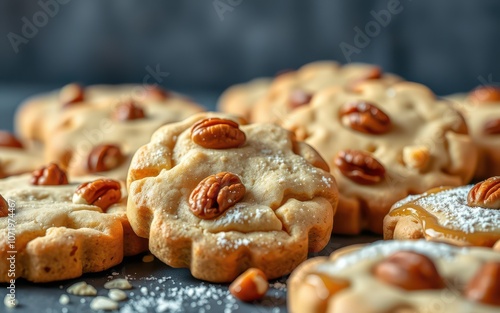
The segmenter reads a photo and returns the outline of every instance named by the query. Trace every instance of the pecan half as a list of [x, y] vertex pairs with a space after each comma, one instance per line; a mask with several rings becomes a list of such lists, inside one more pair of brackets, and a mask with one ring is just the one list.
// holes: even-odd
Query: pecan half
[[357, 183], [366, 185], [379, 183], [385, 177], [385, 170], [384, 166], [368, 153], [360, 150], [348, 150], [339, 151], [333, 162], [339, 169], [344, 176]]
[[8, 216], [9, 211], [9, 207], [8, 203], [2, 195], [0, 195], [0, 217], [4, 217]]
[[439, 289], [445, 288], [444, 282], [431, 259], [425, 255], [410, 251], [400, 251], [393, 254], [375, 266], [373, 272], [376, 278], [390, 284], [409, 291], [416, 290]]
[[51, 163], [47, 166], [45, 166], [32, 172], [31, 183], [33, 185], [64, 185], [68, 184], [67, 176], [65, 171], [58, 166], [56, 163]]
[[339, 113], [340, 118], [343, 125], [359, 132], [370, 134], [382, 134], [388, 132], [391, 127], [391, 121], [388, 115], [376, 106], [374, 104], [364, 101], [355, 101], [346, 103], [340, 108]]
[[87, 169], [89, 173], [93, 173], [97, 172], [108, 171], [117, 167], [123, 162], [125, 158], [120, 149], [117, 145], [107, 144], [102, 144], [92, 149], [88, 156], [87, 163]]
[[469, 282], [466, 287], [465, 292], [465, 296], [467, 299], [494, 306], [500, 306], [500, 262], [486, 262], [479, 270]]
[[246, 140], [246, 136], [244, 132], [239, 129], [238, 123], [227, 119], [215, 118], [206, 118], [194, 124], [191, 129], [191, 139], [197, 144], [205, 148], [214, 149], [225, 149], [238, 147], [244, 144]]
[[104, 211], [113, 204], [118, 203], [121, 199], [121, 186], [119, 182], [115, 180], [102, 178], [104, 179], [99, 179], [89, 182], [85, 182], [78, 186], [73, 195], [72, 202], [76, 204], [81, 204], [94, 205], [99, 207]]
[[127, 100], [127, 101], [120, 103], [115, 109], [113, 113], [113, 119], [117, 120], [118, 121], [126, 121], [138, 119], [141, 119], [145, 117], [145, 115], [144, 111], [142, 107], [131, 100]]
[[84, 101], [84, 90], [82, 86], [78, 84], [74, 83], [72, 83], [63, 87], [60, 91], [59, 95], [59, 99], [63, 106], [63, 108], [65, 108], [72, 105], [73, 104], [80, 103]]
[[243, 198], [246, 192], [246, 189], [238, 176], [229, 172], [221, 172], [215, 175], [211, 175], [202, 180], [192, 192], [189, 199], [190, 209], [194, 215], [202, 219], [211, 219], [220, 215]]
[[491, 86], [480, 86], [475, 89], [469, 93], [469, 99], [472, 103], [477, 104], [500, 102], [500, 89], [499, 87]]
[[289, 100], [289, 104], [292, 109], [294, 109], [304, 105], [309, 104], [313, 96], [312, 94], [300, 89], [296, 89], [291, 92]]
[[22, 143], [13, 135], [10, 132], [6, 131], [0, 130], [0, 145], [1, 147], [18, 148], [22, 149], [23, 147]]
[[476, 206], [485, 208], [496, 209], [500, 209], [500, 176], [496, 176], [487, 179], [487, 180], [478, 183], [469, 191], [467, 199], [469, 206]]
[[494, 119], [486, 122], [483, 127], [483, 133], [487, 135], [493, 135], [500, 134], [500, 119]]

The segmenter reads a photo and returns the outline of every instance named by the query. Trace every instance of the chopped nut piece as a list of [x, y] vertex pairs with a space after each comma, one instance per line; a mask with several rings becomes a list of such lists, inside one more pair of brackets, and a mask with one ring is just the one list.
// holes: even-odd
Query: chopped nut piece
[[67, 292], [70, 294], [82, 296], [93, 296], [97, 295], [97, 291], [93, 286], [88, 284], [84, 281], [82, 281], [74, 284], [67, 289]]
[[123, 162], [125, 158], [120, 149], [117, 145], [105, 144], [94, 147], [88, 156], [87, 165], [87, 169], [89, 173], [108, 171], [113, 169], [119, 166]]
[[139, 119], [143, 119], [145, 117], [145, 113], [142, 107], [131, 100], [128, 100], [118, 105], [113, 113], [113, 118], [118, 121], [127, 121]]
[[143, 256], [142, 261], [142, 262], [147, 263], [153, 262], [155, 258], [152, 254], [150, 254]]
[[259, 269], [255, 268], [250, 268], [234, 280], [229, 287], [229, 289], [232, 295], [240, 300], [248, 302], [257, 300], [262, 298], [266, 293], [269, 287], [269, 284], [266, 276], [264, 272]]
[[289, 101], [291, 108], [293, 108], [294, 109], [304, 105], [309, 104], [313, 96], [313, 95], [303, 90], [298, 89], [291, 92]]
[[465, 290], [465, 297], [468, 299], [489, 305], [500, 306], [500, 262], [486, 262], [479, 270], [468, 284]]
[[76, 103], [81, 103], [84, 99], [84, 91], [82, 86], [78, 84], [74, 83], [66, 85], [62, 88], [59, 94], [60, 101], [63, 105], [64, 108]]
[[104, 286], [104, 288], [109, 289], [120, 289], [124, 290], [128, 289], [132, 289], [132, 285], [130, 283], [127, 279], [119, 278], [118, 278], [105, 283]]
[[2, 195], [0, 195], [0, 217], [4, 217], [8, 216], [9, 211], [9, 207], [8, 203]]
[[403, 148], [403, 161], [407, 167], [418, 169], [425, 169], [430, 159], [430, 154], [429, 149], [425, 146], [407, 146]]
[[18, 148], [22, 149], [23, 147], [22, 143], [13, 135], [9, 132], [0, 130], [0, 147], [17, 148]]
[[96, 311], [101, 310], [117, 310], [119, 307], [118, 303], [106, 297], [100, 296], [98, 296], [91, 301], [90, 306], [91, 309]]
[[477, 104], [491, 103], [500, 102], [500, 89], [499, 87], [491, 86], [480, 86], [475, 89], [469, 93], [469, 99], [472, 103]]
[[110, 291], [109, 289], [108, 296], [109, 298], [115, 301], [122, 301], [128, 298], [125, 292], [119, 289], [111, 289]]

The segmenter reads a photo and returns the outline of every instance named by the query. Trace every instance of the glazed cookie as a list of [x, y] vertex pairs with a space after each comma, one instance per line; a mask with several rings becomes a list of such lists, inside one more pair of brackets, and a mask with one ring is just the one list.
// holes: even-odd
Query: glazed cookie
[[[66, 106], [58, 102], [52, 102], [51, 111], [56, 106], [58, 111], [55, 120], [51, 120], [50, 140], [45, 139], [45, 160], [49, 162], [56, 162], [68, 171], [69, 175], [73, 177], [91, 174], [96, 174], [118, 179], [126, 180], [128, 167], [132, 156], [139, 147], [147, 143], [155, 130], [166, 123], [179, 121], [193, 114], [203, 111], [201, 107], [180, 96], [162, 90], [157, 87], [148, 89], [136, 86], [119, 86], [115, 87], [105, 86], [92, 86], [85, 89], [84, 102], [76, 102]], [[142, 96], [142, 100], [134, 100], [134, 90], [141, 90], [148, 93]], [[27, 104], [26, 110], [37, 106]], [[21, 114], [30, 115], [21, 110]]]
[[334, 252], [329, 258], [324, 257], [311, 259], [305, 262], [293, 272], [288, 282], [288, 308], [291, 313], [397, 313], [450, 313], [461, 312], [488, 313], [498, 312], [500, 308], [500, 254], [489, 249], [479, 248], [460, 248], [441, 243], [420, 241], [385, 241]]
[[445, 102], [437, 100], [434, 94], [423, 85], [407, 82], [400, 82], [388, 88], [383, 82], [372, 81], [359, 84], [355, 89], [336, 87], [326, 89], [316, 94], [309, 105], [295, 109], [281, 125], [295, 133], [298, 140], [304, 140], [313, 147], [324, 157], [337, 181], [340, 195], [334, 232], [349, 234], [358, 234], [363, 228], [378, 233], [382, 233], [383, 219], [394, 203], [410, 194], [421, 193], [433, 187], [444, 185], [458, 186], [468, 182], [473, 175], [477, 161], [477, 151], [468, 135], [463, 118]]
[[218, 110], [225, 113], [237, 115], [249, 120], [251, 118], [250, 114], [256, 102], [265, 95], [272, 81], [270, 78], [257, 78], [246, 83], [234, 85], [223, 92], [218, 101]]
[[[23, 278], [35, 282], [47, 282], [78, 277], [84, 273], [102, 271], [120, 263], [125, 255], [134, 255], [147, 250], [147, 240], [137, 237], [132, 230], [126, 216], [126, 192], [125, 185], [115, 180], [90, 177], [69, 183], [66, 174], [56, 165], [52, 164], [31, 173], [0, 180], [0, 282], [7, 282], [11, 279]], [[14, 272], [10, 270], [12, 257], [15, 261]]]
[[500, 176], [490, 178], [475, 185], [462, 186], [457, 188], [443, 187], [433, 189], [423, 194], [411, 196], [396, 203], [384, 220], [384, 239], [415, 239], [424, 238], [431, 241], [442, 241], [457, 245], [466, 245], [490, 247], [500, 251]]
[[466, 119], [471, 137], [479, 149], [479, 160], [475, 176], [476, 181], [495, 175], [500, 175], [500, 88], [491, 86], [479, 87], [467, 94], [454, 95], [447, 97], [462, 114]]
[[296, 71], [291, 71], [277, 76], [269, 87], [265, 95], [257, 101], [251, 113], [251, 121], [256, 122], [277, 122], [282, 121], [286, 118], [287, 114], [297, 108], [308, 104], [315, 93], [327, 87], [338, 86], [354, 87], [360, 82], [367, 80], [376, 80], [388, 85], [394, 84], [402, 79], [394, 75], [383, 73], [380, 67], [368, 64], [352, 63], [342, 66], [339, 63], [331, 61], [321, 61], [307, 64]]
[[30, 172], [34, 170], [43, 164], [43, 158], [41, 149], [31, 148], [21, 142], [11, 133], [6, 131], [0, 131], [0, 178], [3, 178], [14, 175]]
[[230, 282], [245, 270], [251, 267], [259, 268], [271, 279], [290, 273], [296, 266], [306, 259], [308, 252], [321, 250], [329, 241], [337, 202], [337, 190], [335, 180], [328, 172], [328, 166], [316, 152], [306, 144], [294, 141], [290, 132], [271, 124], [241, 125], [241, 121], [224, 115], [200, 114], [180, 122], [164, 126], [155, 132], [150, 143], [138, 150], [131, 164], [128, 181], [130, 193], [127, 210], [127, 215], [134, 230], [139, 236], [148, 238], [151, 252], [171, 267], [188, 267], [194, 277], [213, 282]]

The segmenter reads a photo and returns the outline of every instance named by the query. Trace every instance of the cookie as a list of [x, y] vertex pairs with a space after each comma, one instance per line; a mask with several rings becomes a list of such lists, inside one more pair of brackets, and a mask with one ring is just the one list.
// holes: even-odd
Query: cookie
[[[50, 129], [44, 128], [51, 138], [40, 138], [45, 144], [45, 162], [56, 162], [68, 171], [69, 175], [73, 177], [91, 174], [104, 175], [108, 177], [125, 180], [132, 155], [141, 146], [148, 142], [153, 132], [162, 125], [181, 120], [193, 114], [203, 111], [201, 107], [178, 95], [164, 91], [158, 87], [146, 89], [140, 86], [127, 85], [114, 87], [108, 86], [91, 86], [82, 91], [83, 101], [71, 103], [64, 106], [53, 94], [51, 100], [46, 100], [41, 104], [34, 101], [26, 105], [26, 112], [21, 109], [20, 116], [24, 115], [27, 122], [29, 115], [28, 109], [40, 109], [48, 105], [47, 112], [58, 111], [45, 122], [51, 123]], [[140, 97], [135, 95], [138, 91], [146, 93]], [[28, 134], [24, 134], [29, 138], [36, 139]]]
[[426, 87], [417, 83], [401, 82], [388, 88], [383, 82], [371, 81], [358, 84], [355, 90], [350, 88], [336, 87], [325, 89], [315, 95], [308, 106], [296, 108], [281, 125], [294, 132], [298, 140], [303, 140], [314, 148], [324, 157], [337, 181], [339, 189], [340, 197], [334, 228], [334, 232], [346, 234], [357, 234], [364, 228], [376, 233], [382, 233], [383, 219], [394, 203], [410, 194], [422, 193], [431, 188], [443, 185], [458, 186], [469, 182], [474, 172], [477, 161], [477, 150], [469, 137], [463, 117], [444, 101], [437, 100], [434, 94]]
[[133, 158], [128, 177], [129, 193], [127, 215], [134, 230], [140, 237], [149, 238], [150, 251], [165, 263], [173, 267], [189, 267], [194, 277], [212, 282], [230, 282], [246, 269], [253, 267], [261, 269], [271, 280], [289, 273], [306, 258], [308, 252], [319, 251], [329, 242], [333, 218], [337, 203], [337, 190], [335, 181], [328, 171], [328, 166], [316, 152], [306, 144], [293, 140], [291, 133], [273, 124], [259, 124], [243, 125], [242, 121], [225, 115], [217, 114], [199, 114], [180, 122], [164, 126], [155, 132], [150, 143], [140, 148]]
[[470, 135], [479, 150], [479, 160], [475, 175], [475, 180], [481, 180], [491, 176], [500, 175], [500, 88], [491, 86], [483, 86], [475, 89], [468, 94], [458, 94], [447, 97], [453, 104], [463, 115], [469, 128]]
[[218, 110], [224, 113], [238, 115], [250, 121], [251, 116], [251, 112], [256, 102], [265, 95], [268, 90], [272, 80], [269, 78], [257, 78], [246, 83], [234, 85], [225, 90], [218, 100]]
[[0, 178], [3, 178], [14, 175], [30, 172], [41, 166], [43, 163], [43, 157], [41, 149], [24, 144], [8, 131], [0, 131]]
[[382, 241], [367, 245], [335, 251], [329, 258], [324, 257], [311, 259], [305, 262], [293, 272], [288, 281], [288, 307], [290, 312], [311, 313], [329, 312], [342, 313], [352, 313], [426, 312], [431, 313], [473, 312], [477, 313], [498, 312], [500, 307], [500, 254], [489, 249], [479, 248], [461, 248], [441, 243], [436, 243], [419, 240], [417, 241]]
[[396, 203], [384, 220], [384, 239], [416, 239], [423, 238], [430, 241], [441, 241], [457, 245], [493, 247], [500, 252], [500, 192], [496, 189], [500, 188], [500, 176], [490, 178], [475, 185], [468, 185], [455, 188], [445, 187], [436, 188], [422, 194], [408, 197]]
[[376, 80], [388, 85], [390, 85], [402, 79], [392, 74], [383, 73], [380, 67], [372, 65], [359, 63], [351, 63], [343, 66], [336, 62], [330, 61], [319, 61], [305, 65], [296, 71], [292, 71], [284, 73], [276, 77], [270, 85], [266, 94], [257, 101], [251, 113], [251, 121], [256, 122], [278, 122], [283, 121], [290, 112], [299, 107], [309, 104], [313, 95], [317, 92], [325, 88], [333, 86], [339, 86], [354, 87], [359, 83], [366, 80]]
[[0, 259], [0, 282], [7, 282], [11, 279], [23, 278], [35, 282], [48, 282], [78, 277], [85, 273], [102, 271], [120, 263], [124, 256], [137, 254], [147, 250], [147, 240], [138, 237], [134, 234], [126, 217], [126, 202], [127, 196], [125, 185], [117, 181], [92, 176], [69, 182], [63, 170], [52, 164], [30, 174], [25, 174], [0, 180]]

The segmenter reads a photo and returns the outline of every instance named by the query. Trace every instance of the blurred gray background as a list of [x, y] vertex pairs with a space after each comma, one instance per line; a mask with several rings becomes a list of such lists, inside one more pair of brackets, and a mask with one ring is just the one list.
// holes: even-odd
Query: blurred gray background
[[0, 0], [0, 129], [11, 129], [15, 108], [22, 99], [37, 92], [54, 89], [74, 80], [83, 84], [104, 83], [143, 82], [146, 78], [151, 83], [157, 82], [166, 87], [187, 93], [209, 108], [213, 108], [220, 92], [229, 85], [260, 76], [271, 76], [283, 69], [296, 68], [305, 63], [321, 59], [332, 59], [342, 62], [368, 62], [381, 65], [386, 71], [394, 72], [410, 80], [424, 83], [441, 95], [467, 90], [484, 83], [500, 84], [500, 1], [494, 0], [339, 0], [335, 1], [317, 0], [204, 0], [165, 1], [133, 0], [51, 0], [29, 1]]

